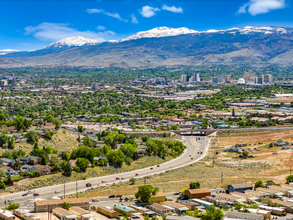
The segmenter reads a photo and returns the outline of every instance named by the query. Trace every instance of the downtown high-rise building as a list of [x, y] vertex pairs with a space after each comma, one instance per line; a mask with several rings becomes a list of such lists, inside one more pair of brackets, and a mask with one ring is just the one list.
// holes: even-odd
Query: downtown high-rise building
[[265, 74], [261, 76], [263, 77], [262, 78], [263, 84], [273, 84], [273, 76], [270, 74]]
[[181, 81], [180, 79], [181, 83], [187, 83], [187, 76], [188, 75], [184, 74], [182, 75], [181, 76]]
[[194, 73], [194, 81], [196, 82], [200, 82], [200, 78], [199, 73]]

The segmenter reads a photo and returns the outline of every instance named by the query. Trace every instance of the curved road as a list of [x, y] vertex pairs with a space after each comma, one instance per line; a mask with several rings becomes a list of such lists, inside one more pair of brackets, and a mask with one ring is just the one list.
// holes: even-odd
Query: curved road
[[[182, 136], [183, 142], [187, 147], [183, 154], [179, 157], [167, 162], [160, 164], [160, 167], [154, 166], [145, 168], [133, 171], [100, 177], [74, 182], [70, 182], [65, 184], [65, 195], [76, 193], [76, 183], [79, 192], [87, 190], [86, 183], [91, 183], [93, 187], [104, 186], [108, 184], [116, 183], [122, 181], [129, 181], [130, 178], [141, 178], [150, 175], [166, 172], [167, 170], [176, 169], [196, 162], [203, 158], [206, 154], [208, 150], [209, 145], [209, 141], [208, 137]], [[58, 199], [57, 196], [64, 195], [64, 184], [57, 185], [41, 188], [35, 189], [35, 192], [41, 195], [34, 197], [31, 193], [26, 196], [21, 195], [25, 192], [21, 192], [5, 195], [7, 196], [0, 196], [0, 207], [3, 207], [5, 199], [6, 199], [8, 203], [8, 199], [12, 199], [16, 202], [21, 204], [21, 207], [27, 206], [28, 204], [32, 206], [33, 202], [40, 200], [45, 200]], [[60, 194], [55, 194], [55, 191], [60, 191]], [[121, 180], [115, 180], [118, 176]], [[102, 183], [102, 179], [106, 181], [106, 183]], [[121, 179], [123, 176], [123, 180]]]

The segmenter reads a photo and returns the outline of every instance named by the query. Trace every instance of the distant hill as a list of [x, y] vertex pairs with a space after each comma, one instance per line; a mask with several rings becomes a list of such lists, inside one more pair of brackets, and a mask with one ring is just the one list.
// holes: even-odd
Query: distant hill
[[220, 64], [243, 63], [258, 64], [262, 63], [266, 64], [273, 63], [288, 65], [293, 65], [293, 28], [269, 27], [247, 27], [242, 29], [234, 28], [226, 30], [212, 30], [200, 32], [184, 28], [175, 29], [173, 28], [160, 27], [146, 32], [139, 32], [119, 42], [97, 42], [90, 39], [85, 39], [78, 38], [77, 42], [81, 42], [81, 45], [77, 44], [71, 44], [70, 40], [63, 41], [60, 47], [57, 43], [50, 44], [59, 46], [53, 47], [49, 47], [40, 50], [29, 52], [13, 52], [0, 56], [0, 67], [44, 66], [68, 65], [73, 66], [112, 67], [146, 67], [168, 65], [185, 65]]

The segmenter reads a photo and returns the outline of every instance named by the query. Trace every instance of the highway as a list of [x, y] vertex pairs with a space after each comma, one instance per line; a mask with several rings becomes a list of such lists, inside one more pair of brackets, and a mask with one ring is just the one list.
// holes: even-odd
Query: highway
[[[176, 169], [196, 162], [203, 158], [208, 151], [209, 141], [208, 137], [184, 136], [182, 138], [183, 142], [187, 147], [183, 154], [179, 157], [167, 162], [160, 164], [159, 167], [155, 165], [155, 166], [145, 168], [133, 171], [88, 179], [75, 182], [70, 182], [65, 184], [65, 195], [76, 193], [76, 186], [79, 192], [89, 189], [89, 187], [86, 187], [86, 183], [91, 183], [92, 187], [96, 187], [108, 185], [114, 183], [129, 181], [130, 178], [142, 178], [146, 176], [162, 173], [168, 170]], [[4, 207], [4, 201], [12, 198], [15, 202], [20, 203], [22, 208], [27, 208], [32, 207], [34, 201], [42, 200], [46, 200], [59, 199], [58, 196], [64, 195], [64, 184], [60, 184], [52, 186], [35, 189], [35, 193], [39, 193], [40, 195], [34, 198], [33, 194], [29, 194], [26, 196], [22, 196], [25, 191], [11, 194], [7, 194], [6, 196], [0, 196], [0, 207]], [[55, 191], [59, 191], [61, 192], [55, 195]], [[102, 184], [102, 180], [107, 182]], [[115, 180], [118, 176], [119, 180]], [[121, 192], [122, 196], [124, 194]]]

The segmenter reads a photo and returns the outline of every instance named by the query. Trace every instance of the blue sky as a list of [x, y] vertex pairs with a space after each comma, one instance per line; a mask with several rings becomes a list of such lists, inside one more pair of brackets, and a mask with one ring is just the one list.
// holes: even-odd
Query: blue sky
[[137, 32], [147, 30], [161, 26], [166, 26], [175, 28], [184, 27], [200, 31], [211, 29], [226, 29], [234, 27], [257, 26], [274, 26], [293, 27], [293, 11], [291, 6], [292, 2], [284, 0], [209, 0], [183, 0], [179, 1], [171, 0], [154, 0], [150, 1], [138, 0], [99, 0], [75, 1], [63, 0], [59, 1], [55, 0], [47, 1], [43, 0], [35, 1], [28, 1], [4, 0], [0, 2], [0, 18], [2, 22], [0, 24], [0, 49], [34, 50], [42, 48], [53, 42], [67, 37], [82, 36], [99, 40], [120, 40]]

